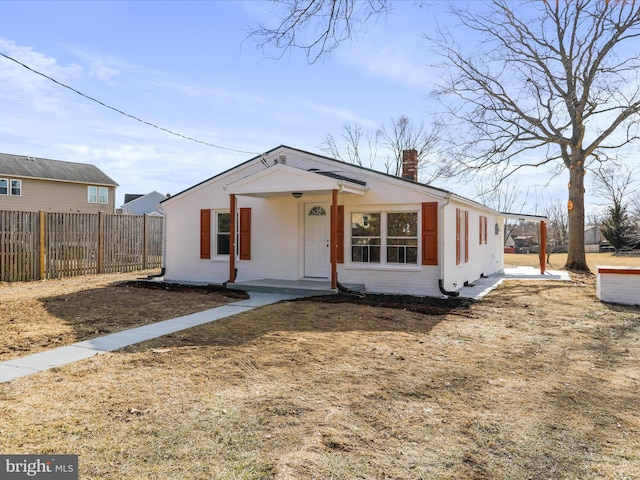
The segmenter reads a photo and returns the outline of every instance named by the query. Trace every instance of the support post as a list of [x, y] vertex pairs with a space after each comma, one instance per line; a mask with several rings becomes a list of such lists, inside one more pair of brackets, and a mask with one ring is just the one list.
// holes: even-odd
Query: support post
[[100, 274], [104, 273], [105, 236], [104, 216], [102, 210], [98, 214], [98, 229], [97, 262], [97, 273]]
[[44, 281], [45, 277], [45, 250], [46, 246], [45, 237], [45, 213], [42, 209], [39, 212], [39, 279]]
[[235, 263], [236, 241], [236, 198], [235, 194], [230, 194], [229, 199], [230, 197], [230, 240], [229, 263], [229, 279], [228, 283], [235, 283]]
[[545, 272], [546, 260], [546, 242], [547, 238], [546, 231], [546, 222], [541, 220], [540, 225], [540, 243], [539, 247], [540, 263], [540, 273], [542, 276]]
[[338, 227], [337, 223], [338, 217], [338, 190], [333, 188], [332, 193], [331, 218], [330, 235], [331, 235], [330, 248], [331, 276], [331, 288], [335, 290], [337, 287], [337, 254], [338, 232]]
[[143, 253], [142, 264], [143, 270], [148, 269], [148, 259], [149, 253], [148, 248], [149, 238], [148, 214], [145, 213], [143, 216], [143, 243], [142, 247]]

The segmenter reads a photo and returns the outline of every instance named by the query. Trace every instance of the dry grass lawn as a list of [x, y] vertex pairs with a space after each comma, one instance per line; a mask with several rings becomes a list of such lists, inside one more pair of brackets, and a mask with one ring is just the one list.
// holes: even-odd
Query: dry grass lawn
[[[442, 315], [426, 315], [408, 310], [304, 300], [276, 304], [46, 372], [0, 384], [0, 451], [4, 453], [78, 453], [81, 479], [421, 479], [640, 479], [640, 308], [602, 304], [596, 298], [593, 277], [574, 282], [508, 282], [466, 310], [456, 309]], [[136, 303], [119, 303], [122, 288], [103, 284], [86, 311], [75, 307], [80, 318], [107, 302], [125, 318]], [[169, 304], [182, 304], [179, 295], [195, 295], [189, 302], [196, 307], [210, 294], [156, 291]], [[73, 319], [69, 315], [50, 310], [61, 326]], [[0, 316], [3, 348], [7, 348], [4, 333], [9, 328], [5, 314]], [[43, 305], [49, 302], [34, 289], [31, 296]], [[4, 303], [8, 286], [0, 286], [0, 308]], [[75, 293], [67, 291], [67, 302], [75, 300]], [[157, 293], [140, 289], [146, 296]]]

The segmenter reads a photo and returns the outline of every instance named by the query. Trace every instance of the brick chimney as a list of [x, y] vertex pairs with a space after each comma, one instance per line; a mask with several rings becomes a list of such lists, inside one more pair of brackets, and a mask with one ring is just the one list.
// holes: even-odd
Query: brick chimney
[[418, 152], [414, 149], [409, 150], [403, 150], [402, 155], [402, 178], [407, 179], [418, 182]]

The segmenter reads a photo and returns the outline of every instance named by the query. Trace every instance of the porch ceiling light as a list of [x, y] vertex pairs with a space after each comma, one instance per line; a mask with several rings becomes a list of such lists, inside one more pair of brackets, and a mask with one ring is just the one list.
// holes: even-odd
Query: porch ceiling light
[[292, 196], [297, 199], [297, 198], [301, 198], [303, 194], [302, 192], [292, 192]]

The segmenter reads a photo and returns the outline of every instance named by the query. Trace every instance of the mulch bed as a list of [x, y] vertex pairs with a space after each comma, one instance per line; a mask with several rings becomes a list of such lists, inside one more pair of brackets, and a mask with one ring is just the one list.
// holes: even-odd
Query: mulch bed
[[[428, 315], [467, 314], [474, 302], [472, 299], [451, 297], [447, 298], [423, 297], [408, 295], [374, 294], [354, 294], [341, 292], [336, 294], [301, 298], [296, 301], [308, 301], [328, 303], [347, 303], [385, 308], [400, 309]], [[224, 293], [227, 297], [243, 299], [249, 298], [248, 294], [242, 291], [229, 289], [218, 285], [193, 285], [164, 282], [158, 282], [143, 280], [134, 280], [120, 283], [124, 286], [175, 291], [187, 291], [207, 293], [215, 292]]]

